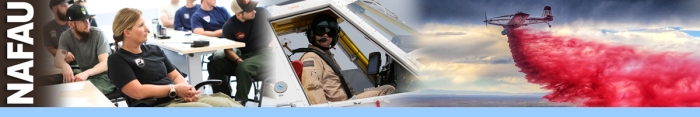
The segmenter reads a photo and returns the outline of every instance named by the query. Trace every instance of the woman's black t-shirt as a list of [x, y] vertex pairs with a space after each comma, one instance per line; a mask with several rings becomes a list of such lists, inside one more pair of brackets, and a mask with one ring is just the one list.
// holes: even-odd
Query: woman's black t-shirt
[[[141, 45], [142, 53], [136, 54], [131, 53], [123, 49], [121, 49], [114, 53], [109, 56], [108, 61], [108, 71], [109, 77], [115, 86], [121, 90], [126, 84], [134, 80], [138, 80], [142, 84], [165, 85], [172, 84], [176, 84], [171, 78], [167, 77], [167, 74], [175, 69], [171, 62], [168, 59], [163, 52], [158, 46], [154, 45]], [[162, 99], [158, 99], [157, 103], [161, 103], [173, 100], [168, 97]]]

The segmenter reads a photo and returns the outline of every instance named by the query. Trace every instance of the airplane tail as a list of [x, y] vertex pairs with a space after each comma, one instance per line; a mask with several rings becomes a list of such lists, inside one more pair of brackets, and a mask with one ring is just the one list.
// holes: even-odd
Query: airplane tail
[[542, 17], [552, 17], [551, 8], [550, 6], [545, 6], [544, 9]]

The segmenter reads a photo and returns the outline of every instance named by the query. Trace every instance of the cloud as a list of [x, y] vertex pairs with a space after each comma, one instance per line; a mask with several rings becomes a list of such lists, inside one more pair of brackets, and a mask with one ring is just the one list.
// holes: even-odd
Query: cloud
[[497, 81], [501, 81], [511, 83], [520, 83], [525, 82], [528, 80], [518, 77], [505, 77], [497, 79]]
[[[464, 35], [427, 35], [417, 41], [422, 49], [421, 54], [427, 55], [426, 66], [422, 71], [428, 79], [426, 83], [429, 89], [463, 90], [482, 91], [497, 91], [513, 93], [520, 93], [543, 92], [539, 85], [531, 84], [524, 79], [524, 74], [519, 72], [519, 68], [515, 67], [507, 41], [507, 37], [500, 34], [502, 28], [497, 26], [487, 26], [475, 24], [460, 25], [429, 23], [424, 26], [422, 32], [426, 34], [436, 34], [440, 32], [460, 32]], [[598, 22], [590, 20], [581, 20], [572, 23], [550, 28], [533, 26], [528, 28], [550, 32], [554, 35], [565, 36], [614, 45], [628, 45], [642, 50], [692, 52], [700, 50], [700, 37], [694, 37], [683, 31], [684, 27], [672, 28], [662, 25], [655, 27], [649, 26], [625, 29], [615, 27], [636, 27], [637, 23], [618, 23]], [[610, 29], [620, 29], [614, 31]], [[602, 31], [609, 30], [609, 32]]]
[[[551, 31], [554, 35], [571, 36], [587, 40], [603, 42], [611, 44], [629, 45], [637, 47], [641, 49], [657, 51], [670, 51], [693, 52], [700, 50], [700, 37], [695, 37], [681, 30], [672, 29], [667, 25], [648, 25], [636, 28], [629, 29], [619, 28], [620, 27], [633, 27], [637, 25], [634, 23], [622, 23], [614, 24], [603, 22], [596, 22], [588, 20], [576, 21], [576, 22], [555, 27], [546, 30]], [[623, 31], [611, 32], [604, 32], [603, 30], [612, 30], [621, 30]], [[680, 27], [679, 29], [684, 29], [684, 27]]]
[[[491, 17], [510, 14], [520, 11], [531, 14], [531, 17], [540, 17], [544, 6], [551, 6], [554, 18], [553, 25], [565, 24], [570, 21], [587, 20], [591, 20], [615, 23], [622, 23], [639, 24], [633, 26], [672, 25], [688, 25], [693, 24], [698, 27], [700, 23], [690, 19], [700, 19], [700, 15], [696, 15], [700, 10], [700, 1], [694, 0], [602, 0], [598, 1], [584, 0], [562, 0], [558, 1], [542, 0], [526, 0], [522, 1], [502, 0], [442, 0], [438, 3], [431, 0], [420, 0], [421, 18], [424, 23], [440, 23], [461, 24], [482, 23], [485, 11]], [[663, 22], [670, 22], [668, 24]]]

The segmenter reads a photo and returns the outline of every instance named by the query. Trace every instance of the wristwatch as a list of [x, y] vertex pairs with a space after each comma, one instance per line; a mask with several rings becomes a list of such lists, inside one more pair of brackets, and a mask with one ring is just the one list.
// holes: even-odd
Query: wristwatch
[[177, 94], [175, 90], [174, 85], [171, 84], [170, 87], [169, 97], [174, 98], [178, 95]]

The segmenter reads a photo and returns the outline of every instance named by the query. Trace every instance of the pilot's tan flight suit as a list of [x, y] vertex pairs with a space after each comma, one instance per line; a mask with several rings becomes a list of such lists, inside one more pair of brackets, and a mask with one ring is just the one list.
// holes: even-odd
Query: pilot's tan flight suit
[[[344, 90], [343, 89], [340, 78], [335, 74], [333, 70], [320, 56], [313, 52], [308, 52], [303, 54], [300, 60], [301, 60], [303, 64], [302, 79], [302, 85], [312, 105], [313, 104], [317, 104], [331, 102], [343, 101], [348, 99]], [[365, 98], [369, 97], [380, 96], [393, 93], [396, 89], [390, 85], [385, 85], [374, 89], [366, 91], [362, 93], [358, 94], [354, 93], [355, 91], [351, 89], [356, 98]], [[339, 66], [333, 57], [333, 54], [329, 52], [327, 53], [321, 49], [316, 47], [310, 44], [308, 47], [325, 53], [327, 57], [333, 59], [332, 63], [340, 69]]]

